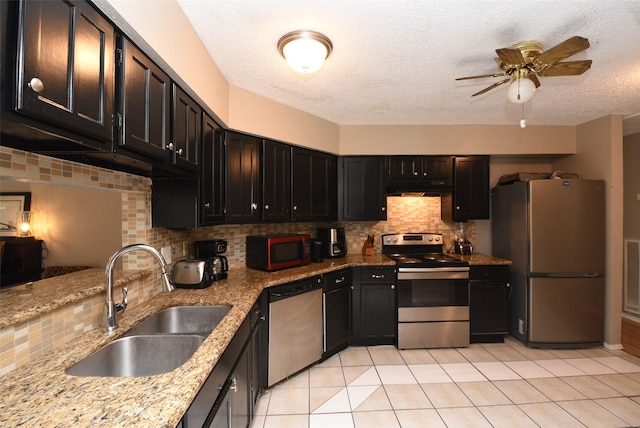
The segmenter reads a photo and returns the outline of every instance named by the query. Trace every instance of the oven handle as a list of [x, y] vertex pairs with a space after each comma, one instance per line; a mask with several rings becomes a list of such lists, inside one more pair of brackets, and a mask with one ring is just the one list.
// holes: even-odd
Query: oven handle
[[469, 279], [469, 267], [442, 267], [440, 268], [398, 268], [398, 280], [427, 279]]

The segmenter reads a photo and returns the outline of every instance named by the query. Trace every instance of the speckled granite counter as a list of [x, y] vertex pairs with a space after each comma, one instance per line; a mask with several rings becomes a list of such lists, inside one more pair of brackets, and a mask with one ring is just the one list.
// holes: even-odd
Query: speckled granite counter
[[[0, 329], [5, 327], [29, 320], [43, 313], [50, 312], [70, 303], [76, 302], [88, 297], [105, 292], [105, 273], [103, 269], [88, 269], [62, 276], [45, 279], [32, 283], [24, 284], [0, 290]], [[132, 271], [117, 271], [114, 276], [116, 287], [149, 274], [152, 272], [151, 268]]]
[[[381, 255], [365, 257], [356, 254], [340, 259], [327, 259], [323, 262], [271, 273], [242, 268], [236, 268], [229, 272], [229, 278], [202, 290], [176, 290], [171, 293], [162, 293], [144, 304], [136, 307], [132, 306], [119, 318], [120, 326], [113, 335], [107, 335], [96, 328], [59, 350], [50, 353], [25, 366], [19, 368], [0, 378], [0, 426], [57, 427], [98, 426], [119, 427], [172, 427], [177, 424], [264, 288], [347, 267], [373, 265], [394, 265], [393, 261]], [[64, 373], [66, 369], [89, 354], [125, 333], [130, 328], [149, 316], [167, 307], [179, 305], [204, 305], [223, 304], [232, 305], [232, 309], [185, 364], [172, 372], [155, 376], [110, 378], [69, 376]], [[24, 308], [32, 316], [50, 309], [38, 304], [34, 297], [30, 308]], [[16, 312], [11, 318], [21, 320], [23, 316]], [[131, 275], [149, 274], [144, 270]], [[126, 281], [126, 274], [119, 281]]]
[[479, 254], [463, 255], [453, 253], [449, 253], [450, 256], [463, 260], [467, 262], [471, 265], [510, 265], [513, 263], [509, 260], [483, 254]]

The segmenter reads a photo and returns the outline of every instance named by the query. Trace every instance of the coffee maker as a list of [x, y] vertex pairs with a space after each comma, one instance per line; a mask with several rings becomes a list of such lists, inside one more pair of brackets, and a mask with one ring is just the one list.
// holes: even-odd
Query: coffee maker
[[321, 242], [324, 257], [331, 258], [344, 257], [347, 253], [345, 230], [343, 227], [335, 227], [323, 227], [317, 228], [317, 240]]
[[209, 240], [195, 241], [196, 258], [200, 260], [205, 260], [210, 263], [213, 281], [216, 281], [227, 278], [228, 274], [227, 274], [229, 267], [227, 258], [221, 254], [227, 251], [227, 240], [213, 239], [215, 240]]

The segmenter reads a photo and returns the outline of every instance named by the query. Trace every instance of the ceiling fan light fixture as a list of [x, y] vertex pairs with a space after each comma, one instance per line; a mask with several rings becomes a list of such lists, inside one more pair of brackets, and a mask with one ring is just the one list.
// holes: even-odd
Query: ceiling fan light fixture
[[518, 104], [522, 104], [527, 102], [531, 100], [534, 95], [536, 90], [536, 86], [534, 82], [528, 78], [524, 77], [516, 77], [510, 84], [508, 88], [507, 94], [507, 98], [513, 103]]
[[280, 53], [286, 60], [290, 67], [294, 70], [301, 73], [312, 73], [321, 68], [325, 60], [330, 54], [332, 50], [332, 42], [324, 35], [315, 31], [297, 30], [286, 34], [280, 38], [277, 45]]

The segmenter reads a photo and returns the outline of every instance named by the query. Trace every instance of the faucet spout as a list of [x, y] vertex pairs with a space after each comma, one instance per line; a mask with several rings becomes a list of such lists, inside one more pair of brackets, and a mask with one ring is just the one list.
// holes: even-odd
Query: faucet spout
[[124, 301], [120, 304], [116, 304], [113, 299], [113, 288], [114, 284], [113, 275], [114, 267], [117, 260], [123, 255], [132, 251], [139, 250], [145, 251], [153, 255], [160, 265], [164, 289], [167, 293], [174, 290], [174, 286], [171, 282], [166, 268], [167, 264], [164, 258], [158, 250], [148, 245], [140, 244], [133, 244], [122, 248], [112, 255], [107, 264], [105, 269], [106, 279], [106, 298], [102, 323], [102, 330], [109, 333], [114, 331], [118, 326], [117, 315], [126, 309], [126, 290], [124, 296]]

